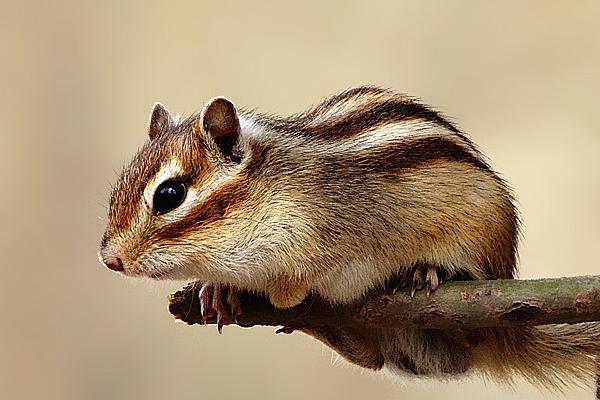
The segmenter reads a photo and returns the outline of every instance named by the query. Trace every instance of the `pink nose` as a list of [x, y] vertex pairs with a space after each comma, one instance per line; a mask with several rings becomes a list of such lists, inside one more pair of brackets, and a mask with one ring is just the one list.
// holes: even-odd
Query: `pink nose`
[[119, 257], [108, 257], [104, 260], [104, 265], [105, 263], [106, 267], [114, 271], [120, 272], [124, 271], [124, 267], [122, 261]]

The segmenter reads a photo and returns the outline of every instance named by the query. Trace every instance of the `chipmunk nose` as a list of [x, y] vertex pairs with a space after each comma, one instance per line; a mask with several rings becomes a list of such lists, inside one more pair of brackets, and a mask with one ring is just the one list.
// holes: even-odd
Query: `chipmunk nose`
[[110, 256], [112, 257], [108, 257], [103, 260], [106, 267], [114, 271], [120, 272], [124, 271], [124, 268], [122, 260], [118, 257], [114, 257]]

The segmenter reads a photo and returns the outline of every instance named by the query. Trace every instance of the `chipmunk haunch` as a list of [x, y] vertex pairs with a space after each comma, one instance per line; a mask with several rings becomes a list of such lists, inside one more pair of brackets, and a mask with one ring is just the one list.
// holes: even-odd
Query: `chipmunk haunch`
[[[414, 290], [434, 291], [444, 280], [513, 278], [516, 270], [519, 219], [511, 193], [471, 141], [451, 123], [430, 108], [394, 91], [362, 86], [333, 96], [307, 111], [283, 119], [237, 108], [223, 97], [211, 99], [201, 112], [182, 120], [172, 116], [160, 103], [153, 107], [148, 126], [149, 139], [121, 174], [111, 194], [108, 224], [101, 243], [100, 258], [110, 268], [129, 276], [143, 276], [158, 279], [198, 279], [206, 283], [200, 294], [204, 315], [219, 315], [219, 329], [242, 312], [236, 295], [239, 289], [265, 293], [275, 307], [289, 307], [298, 304], [311, 292], [333, 303], [348, 303], [360, 299], [365, 293], [397, 276]], [[323, 341], [353, 363], [372, 369], [386, 367], [411, 374], [449, 377], [475, 369], [507, 381], [514, 371], [531, 380], [548, 384], [593, 376], [593, 356], [600, 350], [600, 328], [590, 325], [585, 333], [596, 339], [575, 346], [568, 343], [582, 339], [576, 327], [461, 330], [454, 331], [391, 329], [347, 330], [331, 327], [306, 332]]]

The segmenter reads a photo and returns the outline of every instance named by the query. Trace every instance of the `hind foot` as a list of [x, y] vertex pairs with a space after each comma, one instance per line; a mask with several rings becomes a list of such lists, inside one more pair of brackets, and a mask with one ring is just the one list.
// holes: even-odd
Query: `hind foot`
[[442, 278], [441, 269], [436, 266], [419, 264], [415, 268], [413, 272], [412, 282], [411, 289], [411, 295], [413, 298], [417, 291], [423, 290], [426, 286], [428, 296], [437, 289], [442, 282]]
[[454, 274], [450, 274], [446, 269], [440, 266], [436, 265], [422, 263], [418, 263], [414, 267], [406, 269], [403, 274], [392, 279], [390, 283], [392, 289], [392, 293], [396, 293], [399, 288], [410, 287], [410, 291], [412, 298], [417, 292], [427, 288], [427, 295], [428, 295], [437, 290], [440, 284], [454, 277]]

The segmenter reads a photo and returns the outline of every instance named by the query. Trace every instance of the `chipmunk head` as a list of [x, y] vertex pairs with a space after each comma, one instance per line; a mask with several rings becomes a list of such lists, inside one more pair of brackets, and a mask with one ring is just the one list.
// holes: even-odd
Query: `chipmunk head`
[[[192, 270], [199, 264], [219, 263], [211, 258], [219, 249], [219, 225], [222, 218], [239, 196], [240, 187], [231, 182], [243, 159], [243, 148], [237, 111], [231, 102], [223, 98], [215, 98], [208, 103], [200, 114], [180, 122], [173, 119], [165, 107], [157, 103], [153, 108], [148, 123], [148, 140], [130, 163], [122, 172], [111, 194], [107, 228], [102, 239], [99, 258], [108, 268], [132, 276], [146, 276], [156, 278], [187, 278], [193, 275]], [[199, 255], [207, 260], [198, 260]]]

